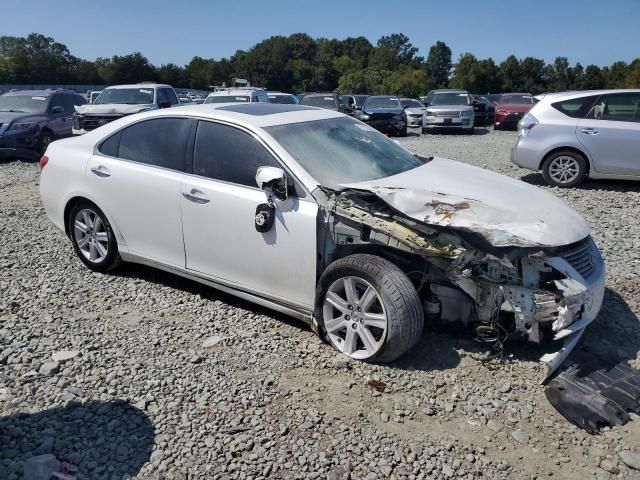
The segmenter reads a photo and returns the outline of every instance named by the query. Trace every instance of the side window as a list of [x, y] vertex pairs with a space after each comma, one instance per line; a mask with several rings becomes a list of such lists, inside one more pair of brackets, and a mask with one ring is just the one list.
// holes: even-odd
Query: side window
[[105, 155], [113, 157], [118, 157], [118, 150], [121, 136], [121, 132], [117, 132], [117, 133], [108, 138], [102, 142], [98, 148], [99, 152]]
[[178, 118], [158, 118], [140, 122], [122, 130], [117, 157], [155, 166], [163, 167], [184, 172], [184, 166], [190, 128], [190, 120]]
[[585, 118], [589, 112], [595, 100], [599, 98], [597, 94], [596, 96], [591, 96], [576, 98], [558, 102], [552, 103], [551, 106], [562, 113], [573, 118]]
[[265, 147], [249, 134], [233, 127], [211, 122], [201, 121], [198, 126], [195, 144], [193, 172], [198, 175], [210, 178], [247, 186], [256, 187], [255, 177], [258, 166], [271, 166], [280, 167], [275, 158], [267, 151]]
[[162, 104], [162, 102], [168, 102], [169, 100], [166, 95], [165, 90], [166, 89], [158, 89], [157, 92], [156, 98], [156, 102], [158, 106]]
[[58, 106], [65, 107], [63, 96], [59, 94], [57, 94], [52, 96], [49, 106], [49, 111], [51, 111], [54, 107]]
[[600, 98], [593, 107], [590, 113], [589, 118], [600, 120], [632, 122], [640, 122], [640, 93], [623, 93], [621, 94], [615, 94], [605, 95]]
[[168, 88], [165, 88], [161, 90], [163, 90], [165, 94], [165, 96], [172, 106], [179, 104], [178, 98], [173, 90]]

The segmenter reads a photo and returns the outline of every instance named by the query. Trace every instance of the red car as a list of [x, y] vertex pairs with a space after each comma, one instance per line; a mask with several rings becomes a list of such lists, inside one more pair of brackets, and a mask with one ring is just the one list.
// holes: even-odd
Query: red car
[[494, 130], [505, 129], [516, 129], [519, 121], [530, 109], [534, 104], [534, 100], [531, 94], [527, 93], [510, 93], [502, 95], [496, 107]]

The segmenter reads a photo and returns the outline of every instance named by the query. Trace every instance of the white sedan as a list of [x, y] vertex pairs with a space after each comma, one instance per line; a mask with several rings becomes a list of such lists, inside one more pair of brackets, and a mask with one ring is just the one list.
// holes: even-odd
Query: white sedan
[[317, 333], [339, 351], [355, 359], [381, 362], [394, 360], [412, 348], [421, 335], [424, 322], [452, 322], [472, 328], [476, 335], [500, 347], [506, 338], [517, 336], [536, 343], [548, 339], [563, 340], [564, 346], [544, 358], [552, 370], [562, 361], [600, 310], [604, 289], [605, 265], [583, 219], [560, 200], [536, 187], [487, 171], [445, 159], [417, 156], [360, 121], [334, 111], [306, 106], [258, 103], [198, 105], [152, 111], [119, 119], [82, 136], [52, 143], [41, 161], [41, 197], [49, 219], [69, 237], [80, 260], [93, 271], [108, 271], [123, 261], [150, 265], [212, 286], [307, 321]]

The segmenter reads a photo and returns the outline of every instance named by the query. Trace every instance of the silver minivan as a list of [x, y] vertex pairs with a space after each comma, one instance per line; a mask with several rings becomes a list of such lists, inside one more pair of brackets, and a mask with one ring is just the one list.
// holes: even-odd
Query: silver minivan
[[620, 89], [616, 90], [601, 90], [561, 93], [544, 95], [540, 100], [519, 123], [517, 140], [511, 151], [511, 162], [520, 167], [542, 172], [547, 184], [565, 188], [577, 186], [587, 177], [595, 179], [619, 179], [640, 180], [640, 90]]

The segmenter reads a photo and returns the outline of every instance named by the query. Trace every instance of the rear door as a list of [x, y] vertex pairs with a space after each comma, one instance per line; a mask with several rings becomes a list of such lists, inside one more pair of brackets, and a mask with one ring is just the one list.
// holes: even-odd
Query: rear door
[[640, 93], [615, 93], [601, 96], [592, 108], [587, 117], [579, 121], [576, 131], [576, 135], [588, 152], [593, 162], [593, 166], [596, 171], [603, 174], [620, 175], [640, 175]]
[[283, 167], [261, 141], [248, 132], [233, 126], [209, 121], [200, 121], [197, 130], [193, 155], [193, 175], [187, 175], [182, 187], [182, 214], [187, 268], [216, 278], [239, 289], [278, 299], [294, 306], [313, 308], [316, 270], [316, 225], [317, 203], [300, 189], [283, 202], [277, 201], [275, 223], [269, 232], [261, 233], [255, 229], [256, 206], [267, 202], [267, 194], [256, 186], [255, 177], [258, 166]]
[[184, 174], [185, 159], [194, 121], [186, 118], [153, 118], [136, 123], [111, 136], [98, 147], [98, 152], [92, 156], [88, 164], [86, 174], [98, 206], [107, 212], [123, 238], [117, 240], [124, 243], [129, 252], [160, 263], [183, 268], [185, 263], [180, 204], [180, 189]]

